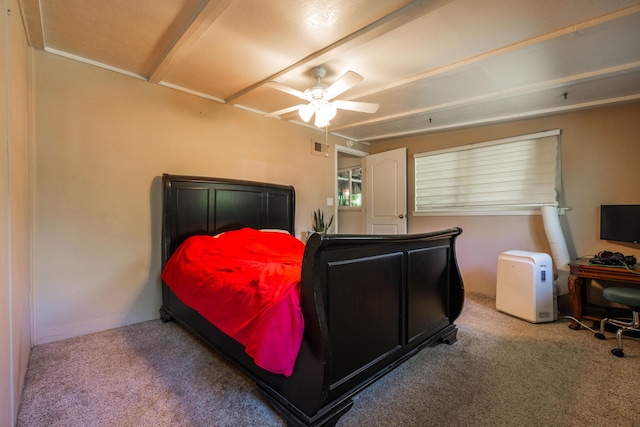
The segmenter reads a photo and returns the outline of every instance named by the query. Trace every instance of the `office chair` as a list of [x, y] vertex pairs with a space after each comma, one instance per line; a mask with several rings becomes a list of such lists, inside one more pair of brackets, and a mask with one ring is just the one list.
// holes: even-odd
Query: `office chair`
[[616, 333], [617, 343], [618, 347], [611, 350], [612, 354], [618, 357], [624, 357], [622, 341], [622, 334], [627, 331], [635, 331], [640, 332], [640, 288], [609, 287], [604, 289], [603, 294], [604, 298], [609, 301], [614, 302], [628, 306], [632, 311], [632, 319], [628, 322], [614, 319], [604, 318], [600, 324], [600, 333], [595, 333], [595, 337], [602, 340], [606, 339], [604, 333], [605, 324], [608, 323], [619, 327]]

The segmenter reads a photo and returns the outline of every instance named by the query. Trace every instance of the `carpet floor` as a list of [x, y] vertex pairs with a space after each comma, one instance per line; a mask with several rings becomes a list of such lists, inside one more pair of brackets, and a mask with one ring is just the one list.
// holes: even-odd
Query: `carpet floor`
[[[455, 322], [459, 326], [458, 341], [452, 345], [440, 344], [426, 348], [356, 396], [353, 407], [338, 422], [339, 427], [376, 426], [616, 426], [640, 427], [640, 406], [637, 399], [640, 376], [640, 340], [625, 340], [625, 358], [616, 358], [609, 352], [615, 345], [615, 336], [609, 333], [607, 342], [596, 340], [588, 330], [573, 331], [568, 328], [568, 319], [542, 324], [531, 324], [495, 310], [494, 299], [468, 294], [461, 317]], [[165, 324], [155, 320], [107, 331], [36, 346], [32, 350], [17, 422], [17, 427], [134, 426], [282, 426], [286, 424], [248, 378], [175, 322]]]

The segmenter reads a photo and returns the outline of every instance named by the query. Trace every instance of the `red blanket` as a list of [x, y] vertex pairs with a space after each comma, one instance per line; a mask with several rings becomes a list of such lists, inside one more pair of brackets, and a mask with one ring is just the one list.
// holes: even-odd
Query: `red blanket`
[[183, 303], [196, 310], [219, 329], [245, 346], [245, 350], [257, 365], [269, 371], [290, 376], [301, 344], [304, 326], [300, 303], [299, 283], [304, 246], [302, 242], [289, 234], [274, 232], [267, 232], [246, 228], [241, 230], [223, 233], [217, 237], [205, 236], [194, 236], [184, 241], [167, 262], [161, 277]]

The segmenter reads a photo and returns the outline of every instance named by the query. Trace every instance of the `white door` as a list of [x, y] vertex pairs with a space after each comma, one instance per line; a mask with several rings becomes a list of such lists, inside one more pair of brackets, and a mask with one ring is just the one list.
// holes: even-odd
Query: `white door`
[[365, 158], [365, 182], [366, 192], [365, 203], [366, 209], [365, 234], [407, 234], [407, 195], [406, 172], [406, 147], [386, 152], [370, 155]]

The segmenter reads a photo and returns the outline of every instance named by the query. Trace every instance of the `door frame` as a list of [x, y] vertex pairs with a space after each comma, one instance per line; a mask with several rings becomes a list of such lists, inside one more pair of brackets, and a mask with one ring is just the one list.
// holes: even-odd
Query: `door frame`
[[[338, 158], [340, 153], [344, 153], [363, 158], [369, 155], [369, 153], [349, 147], [335, 144], [334, 165], [334, 172], [333, 176], [334, 182], [334, 214], [335, 224], [334, 226], [337, 234], [339, 231], [338, 208], [337, 202], [338, 186], [337, 182], [338, 166]], [[366, 187], [366, 181], [361, 184], [363, 184], [363, 197], [365, 197], [364, 190], [365, 185]]]

